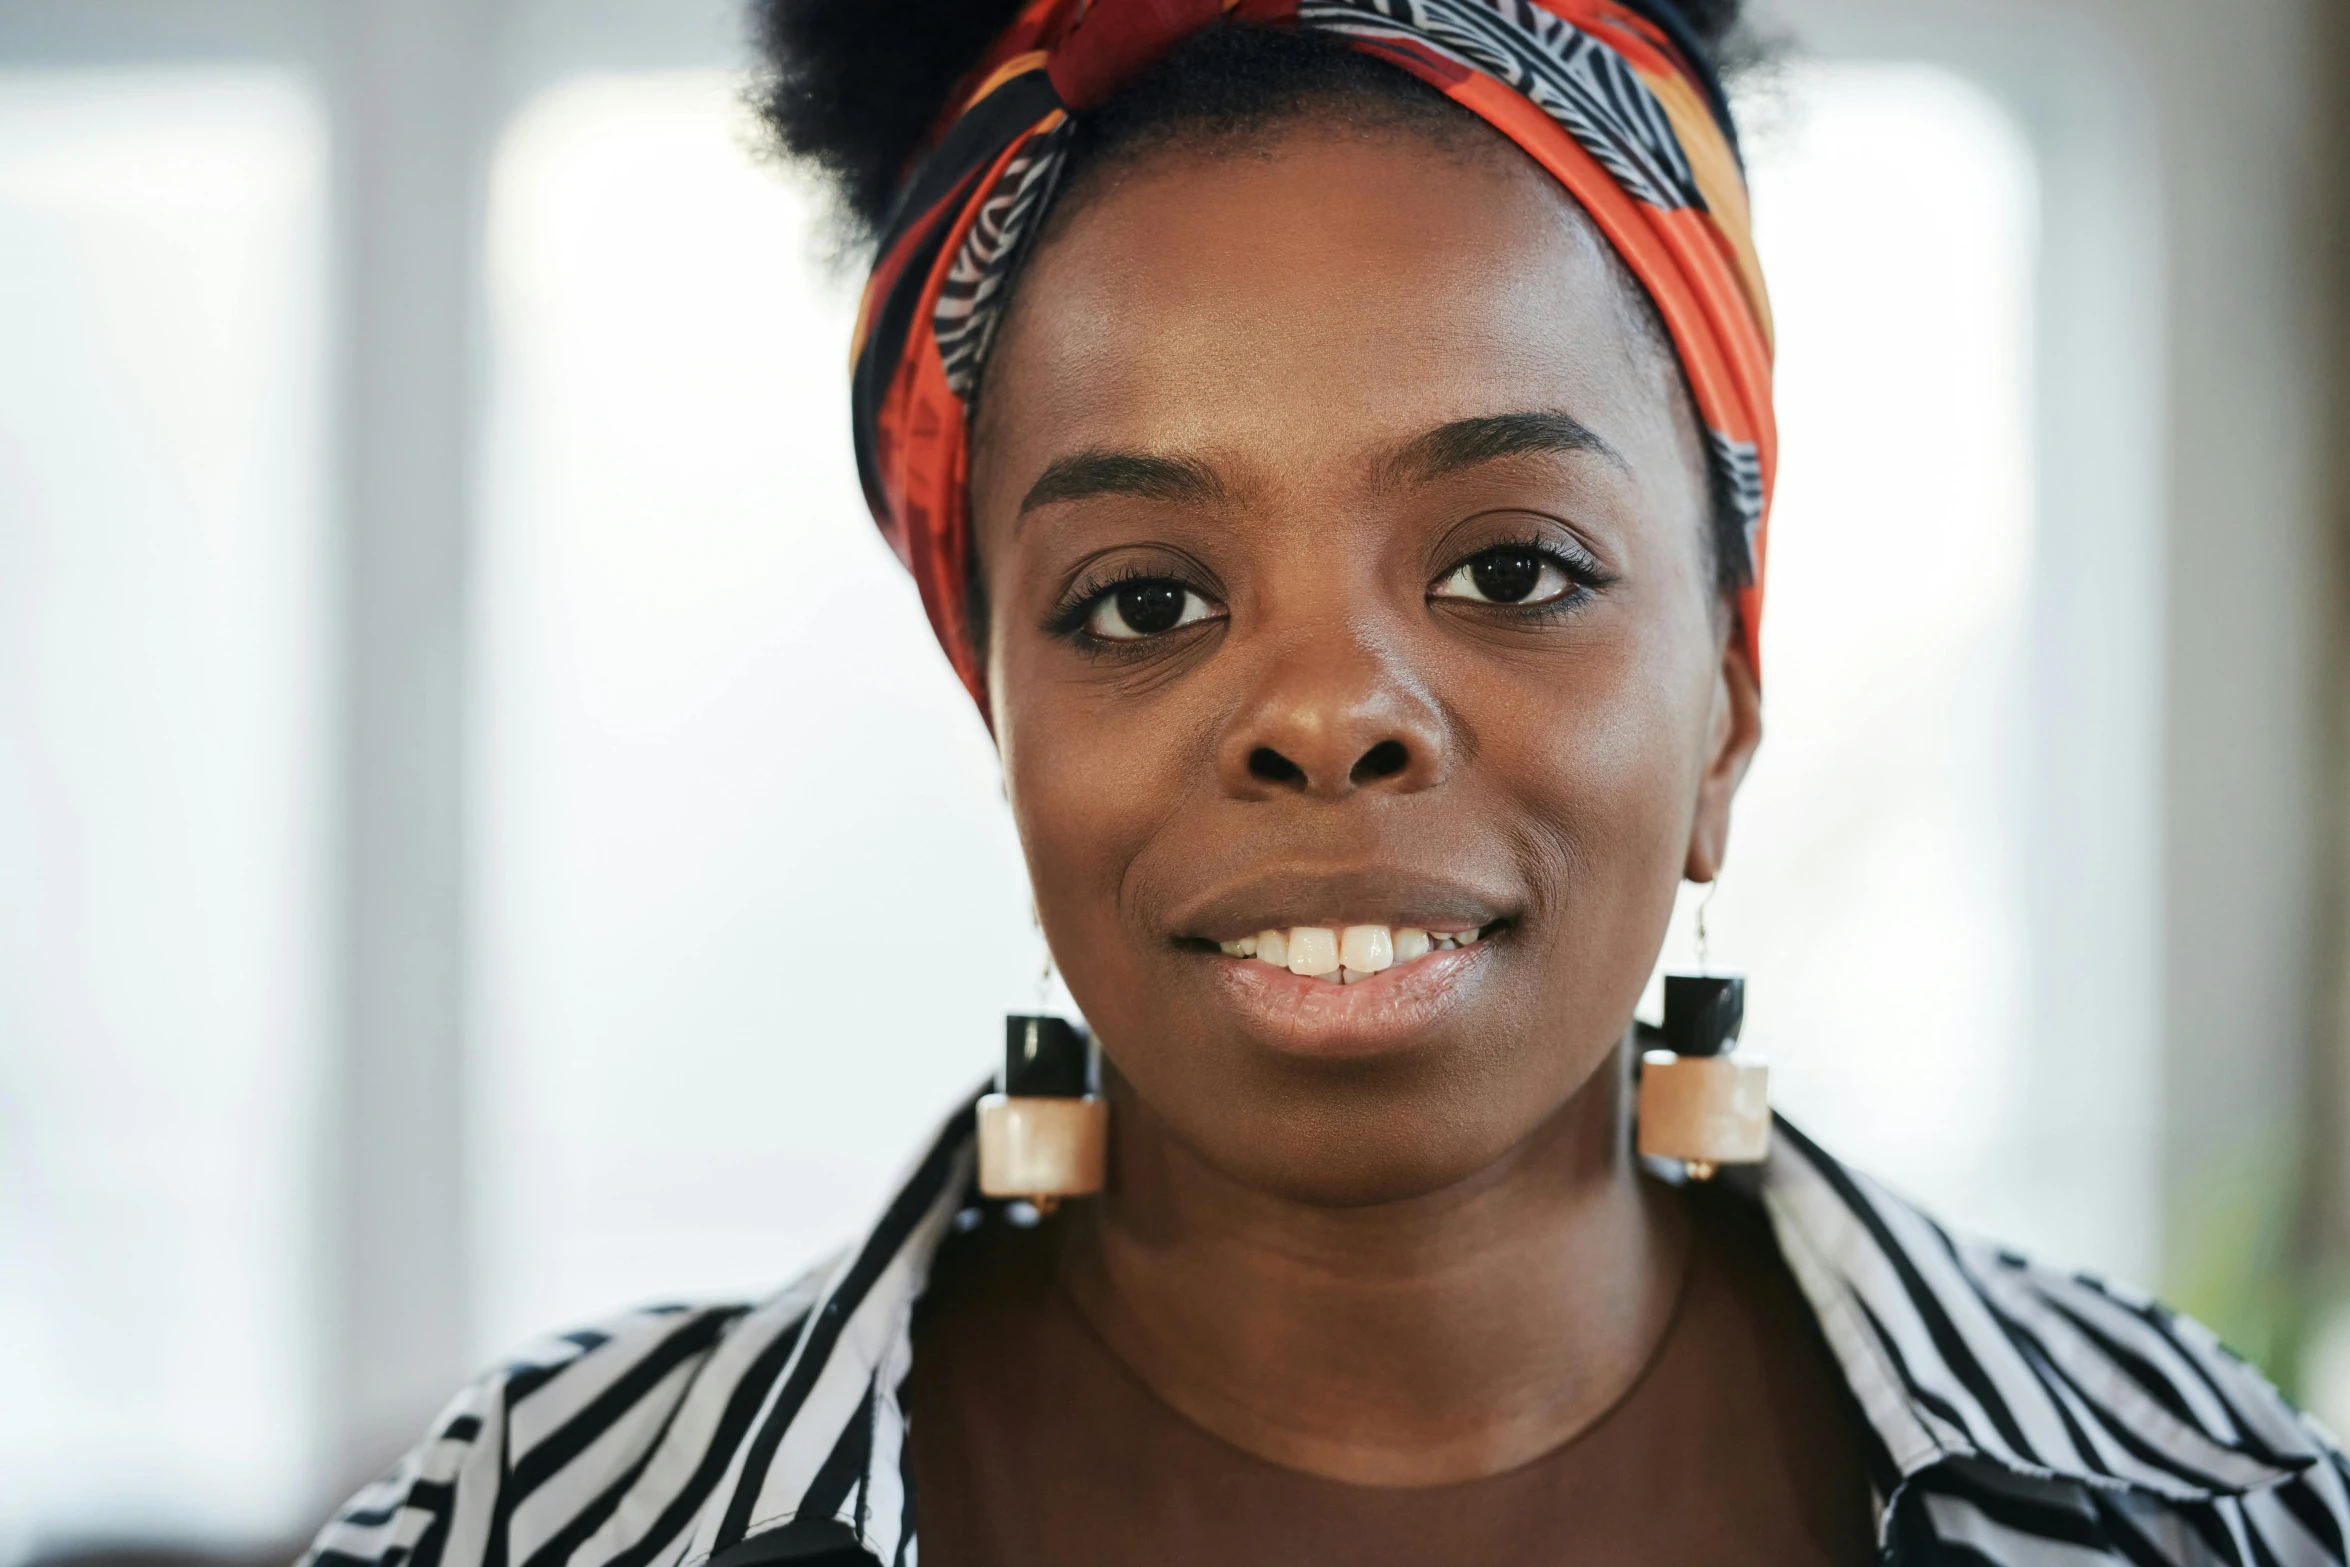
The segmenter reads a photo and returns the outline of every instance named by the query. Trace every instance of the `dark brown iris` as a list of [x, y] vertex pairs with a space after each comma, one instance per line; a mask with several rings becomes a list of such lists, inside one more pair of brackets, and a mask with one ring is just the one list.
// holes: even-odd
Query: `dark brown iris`
[[1543, 560], [1534, 550], [1518, 548], [1491, 551], [1476, 558], [1471, 564], [1472, 577], [1480, 592], [1489, 600], [1504, 603], [1516, 603], [1528, 598], [1540, 581]]
[[1187, 591], [1178, 583], [1166, 580], [1145, 580], [1125, 584], [1116, 590], [1116, 601], [1119, 614], [1129, 628], [1139, 635], [1153, 635], [1172, 629], [1180, 622]]

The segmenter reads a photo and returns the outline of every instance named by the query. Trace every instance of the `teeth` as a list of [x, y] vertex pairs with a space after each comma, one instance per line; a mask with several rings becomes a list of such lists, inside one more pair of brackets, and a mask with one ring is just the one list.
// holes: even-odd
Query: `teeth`
[[1477, 943], [1486, 932], [1480, 929], [1440, 933], [1417, 927], [1358, 925], [1344, 927], [1306, 926], [1261, 931], [1255, 935], [1218, 943], [1225, 956], [1254, 959], [1305, 977], [1322, 978], [1338, 984], [1350, 984], [1435, 952], [1454, 951]]
[[1287, 966], [1292, 973], [1310, 978], [1334, 973], [1340, 966], [1336, 933], [1331, 928], [1304, 926], [1292, 928], [1289, 933]]
[[1371, 974], [1383, 971], [1395, 962], [1394, 939], [1386, 926], [1357, 925], [1345, 928], [1339, 943], [1339, 959], [1346, 969], [1361, 974]]

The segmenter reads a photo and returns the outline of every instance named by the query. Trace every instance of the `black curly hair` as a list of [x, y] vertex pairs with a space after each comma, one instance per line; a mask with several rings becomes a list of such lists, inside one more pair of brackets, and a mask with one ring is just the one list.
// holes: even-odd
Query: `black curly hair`
[[[754, 97], [779, 149], [829, 182], [853, 236], [870, 241], [887, 219], [892, 197], [953, 90], [1017, 13], [1023, 0], [749, 0], [760, 68]], [[1260, 28], [1210, 28], [1090, 118], [1097, 153], [1154, 131], [1248, 130], [1285, 117], [1302, 104], [1387, 117], [1442, 95], [1324, 35]], [[1735, 140], [1718, 62], [1744, 57], [1743, 0], [1624, 0], [1667, 33], [1699, 72], [1716, 115]]]
[[[886, 226], [895, 195], [952, 93], [1019, 9], [1023, 0], [749, 0], [762, 65], [755, 87], [756, 103], [781, 152], [814, 171], [828, 184], [849, 249], [868, 248]], [[1419, 79], [1318, 32], [1217, 24], [1198, 33], [1078, 123], [1050, 224], [1066, 220], [1088, 172], [1175, 141], [1246, 139], [1299, 118], [1366, 129], [1404, 128], [1441, 140], [1486, 134], [1481, 122]], [[1742, 0], [1623, 0], [1662, 29], [1695, 67], [1715, 115], [1736, 144], [1718, 61], [1752, 52], [1741, 22]], [[1712, 466], [1713, 518], [1708, 540], [1723, 601], [1731, 599], [1749, 572], [1742, 518]], [[1680, 363], [1652, 300], [1619, 260], [1615, 267], [1631, 326], [1677, 377]]]

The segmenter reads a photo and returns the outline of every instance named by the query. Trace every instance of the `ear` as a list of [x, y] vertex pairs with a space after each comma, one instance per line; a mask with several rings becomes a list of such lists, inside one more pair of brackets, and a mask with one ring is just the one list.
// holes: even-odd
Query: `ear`
[[1725, 857], [1731, 806], [1762, 737], [1759, 681], [1744, 652], [1742, 636], [1725, 636], [1714, 682], [1707, 738], [1707, 755], [1697, 794], [1684, 868], [1685, 879], [1710, 883], [1719, 874]]

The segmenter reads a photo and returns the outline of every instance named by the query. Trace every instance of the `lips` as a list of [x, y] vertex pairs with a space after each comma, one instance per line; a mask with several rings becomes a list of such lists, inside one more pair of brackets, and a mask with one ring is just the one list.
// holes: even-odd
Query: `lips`
[[1203, 970], [1246, 1033], [1280, 1054], [1326, 1060], [1359, 1059], [1410, 1052], [1441, 1036], [1446, 1021], [1496, 969], [1495, 931], [1512, 919], [1511, 905], [1496, 889], [1397, 869], [1364, 868], [1341, 872], [1267, 873], [1213, 890], [1177, 912], [1169, 925], [1207, 960]]
[[1210, 977], [1245, 1034], [1276, 1053], [1298, 1058], [1338, 1061], [1405, 1055], [1443, 1037], [1447, 1021], [1474, 995], [1493, 969], [1497, 944], [1491, 938], [1466, 947], [1431, 951], [1418, 959], [1346, 982], [1297, 974], [1262, 961], [1210, 954]]

